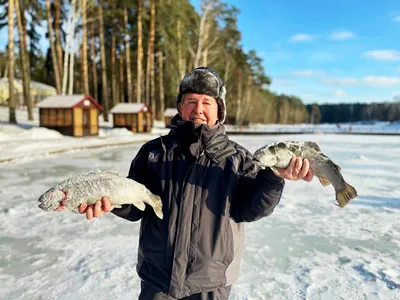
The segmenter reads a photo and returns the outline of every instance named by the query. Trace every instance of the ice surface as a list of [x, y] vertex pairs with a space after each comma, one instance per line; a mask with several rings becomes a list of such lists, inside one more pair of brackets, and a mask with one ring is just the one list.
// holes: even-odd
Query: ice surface
[[[287, 182], [281, 202], [272, 215], [257, 222], [246, 224], [246, 247], [242, 261], [240, 278], [233, 286], [231, 299], [319, 299], [323, 300], [350, 299], [400, 300], [400, 139], [396, 136], [315, 135], [237, 136], [230, 137], [252, 151], [272, 142], [288, 140], [312, 140], [318, 143], [324, 153], [341, 166], [343, 175], [347, 182], [357, 188], [359, 196], [343, 209], [335, 207], [334, 188], [321, 186], [316, 178], [310, 184], [303, 181]], [[0, 164], [0, 298], [10, 300], [41, 299], [137, 299], [140, 283], [135, 269], [138, 243], [139, 223], [130, 223], [111, 214], [88, 222], [82, 215], [71, 213], [50, 213], [41, 211], [37, 206], [37, 198], [46, 190], [58, 182], [74, 174], [98, 169], [118, 171], [122, 176], [127, 174], [130, 163], [142, 144], [138, 143], [124, 146], [66, 152], [46, 155], [46, 151], [122, 141], [133, 141], [138, 137], [120, 130], [113, 135], [111, 128], [103, 127], [108, 132], [101, 137], [79, 139], [59, 136], [41, 129], [40, 135], [28, 133], [26, 129], [1, 124], [0, 147], [1, 157], [22, 157], [14, 161]], [[150, 139], [157, 135], [142, 135], [140, 139]], [[22, 139], [15, 138], [18, 134], [26, 137]]]

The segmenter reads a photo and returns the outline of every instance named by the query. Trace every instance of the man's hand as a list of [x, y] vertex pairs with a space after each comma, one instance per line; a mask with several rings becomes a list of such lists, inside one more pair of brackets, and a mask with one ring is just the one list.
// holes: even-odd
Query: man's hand
[[312, 170], [310, 168], [309, 160], [305, 159], [304, 160], [300, 157], [293, 157], [293, 158], [290, 163], [290, 165], [286, 168], [275, 168], [275, 169], [274, 173], [284, 179], [293, 180], [297, 180], [302, 179], [308, 182], [310, 182], [313, 178]]
[[109, 198], [105, 196], [106, 197], [102, 197], [102, 199], [91, 205], [87, 205], [86, 203], [81, 204], [78, 209], [78, 210], [80, 214], [85, 214], [86, 212], [86, 217], [88, 220], [92, 220], [93, 218], [97, 218], [102, 216], [104, 213], [109, 212], [113, 209], [111, 205], [111, 202]]

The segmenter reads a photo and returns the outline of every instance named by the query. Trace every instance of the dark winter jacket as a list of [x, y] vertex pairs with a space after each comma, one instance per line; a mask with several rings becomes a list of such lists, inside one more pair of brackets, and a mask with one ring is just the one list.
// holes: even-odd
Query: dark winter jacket
[[141, 220], [138, 255], [137, 271], [142, 280], [177, 299], [196, 293], [212, 290], [232, 283], [238, 277], [240, 258], [243, 247], [243, 228], [241, 222], [251, 222], [271, 214], [274, 208], [279, 202], [284, 185], [284, 181], [269, 169], [260, 169], [259, 165], [245, 148], [228, 139], [221, 124], [210, 127], [205, 125], [196, 128], [192, 122], [181, 121], [178, 115], [172, 120], [172, 129], [169, 134], [146, 143], [140, 150], [131, 165], [128, 177], [144, 184], [153, 193], [162, 197], [164, 219], [160, 220], [148, 206], [144, 212], [130, 205], [126, 205], [119, 209], [114, 209], [113, 213], [123, 218], [133, 221]]

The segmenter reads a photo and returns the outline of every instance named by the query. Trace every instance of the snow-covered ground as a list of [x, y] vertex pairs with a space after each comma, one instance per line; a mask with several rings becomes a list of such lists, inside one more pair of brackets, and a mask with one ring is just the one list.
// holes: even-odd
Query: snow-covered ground
[[[321, 187], [317, 179], [310, 182], [287, 182], [281, 202], [273, 214], [267, 218], [246, 225], [246, 248], [242, 262], [240, 279], [233, 286], [231, 299], [350, 299], [400, 300], [400, 138], [396, 136], [369, 136], [318, 134], [305, 135], [255, 136], [232, 136], [231, 138], [253, 151], [270, 142], [289, 140], [312, 140], [318, 143], [323, 151], [341, 167], [344, 178], [358, 190], [359, 196], [343, 209], [336, 207], [333, 187]], [[125, 176], [134, 157], [144, 140], [152, 138], [166, 130], [160, 130], [148, 135], [133, 135], [125, 131], [111, 130], [109, 125], [102, 123], [102, 138], [78, 138], [62, 137], [56, 132], [37, 127], [24, 120], [26, 130], [8, 125], [0, 112], [0, 158], [18, 158], [0, 165], [0, 298], [9, 300], [42, 299], [137, 299], [140, 282], [135, 270], [138, 243], [139, 223], [130, 223], [111, 214], [88, 222], [82, 215], [70, 213], [46, 213], [37, 208], [37, 198], [54, 184], [74, 174], [99, 169], [116, 171]], [[118, 146], [44, 154], [49, 151], [70, 149], [102, 143], [134, 142], [138, 143]]]
[[112, 117], [109, 118], [110, 122], [104, 122], [102, 117], [99, 118], [99, 122], [100, 128], [98, 136], [76, 138], [63, 135], [56, 131], [39, 126], [38, 108], [33, 109], [34, 121], [27, 120], [27, 111], [21, 109], [17, 110], [17, 126], [9, 124], [8, 108], [0, 106], [0, 162], [30, 160], [49, 155], [66, 151], [71, 152], [78, 151], [85, 148], [107, 147], [109, 148], [134, 143], [142, 143], [168, 132], [163, 123], [157, 121], [151, 133], [134, 134], [130, 131], [124, 128], [112, 128]]

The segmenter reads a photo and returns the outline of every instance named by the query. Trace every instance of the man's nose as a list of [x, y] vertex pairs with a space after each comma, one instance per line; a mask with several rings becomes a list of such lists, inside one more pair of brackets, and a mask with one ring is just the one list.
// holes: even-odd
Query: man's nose
[[203, 112], [203, 108], [204, 108], [202, 103], [197, 103], [197, 104], [194, 109], [194, 112], [198, 114], [202, 114]]

